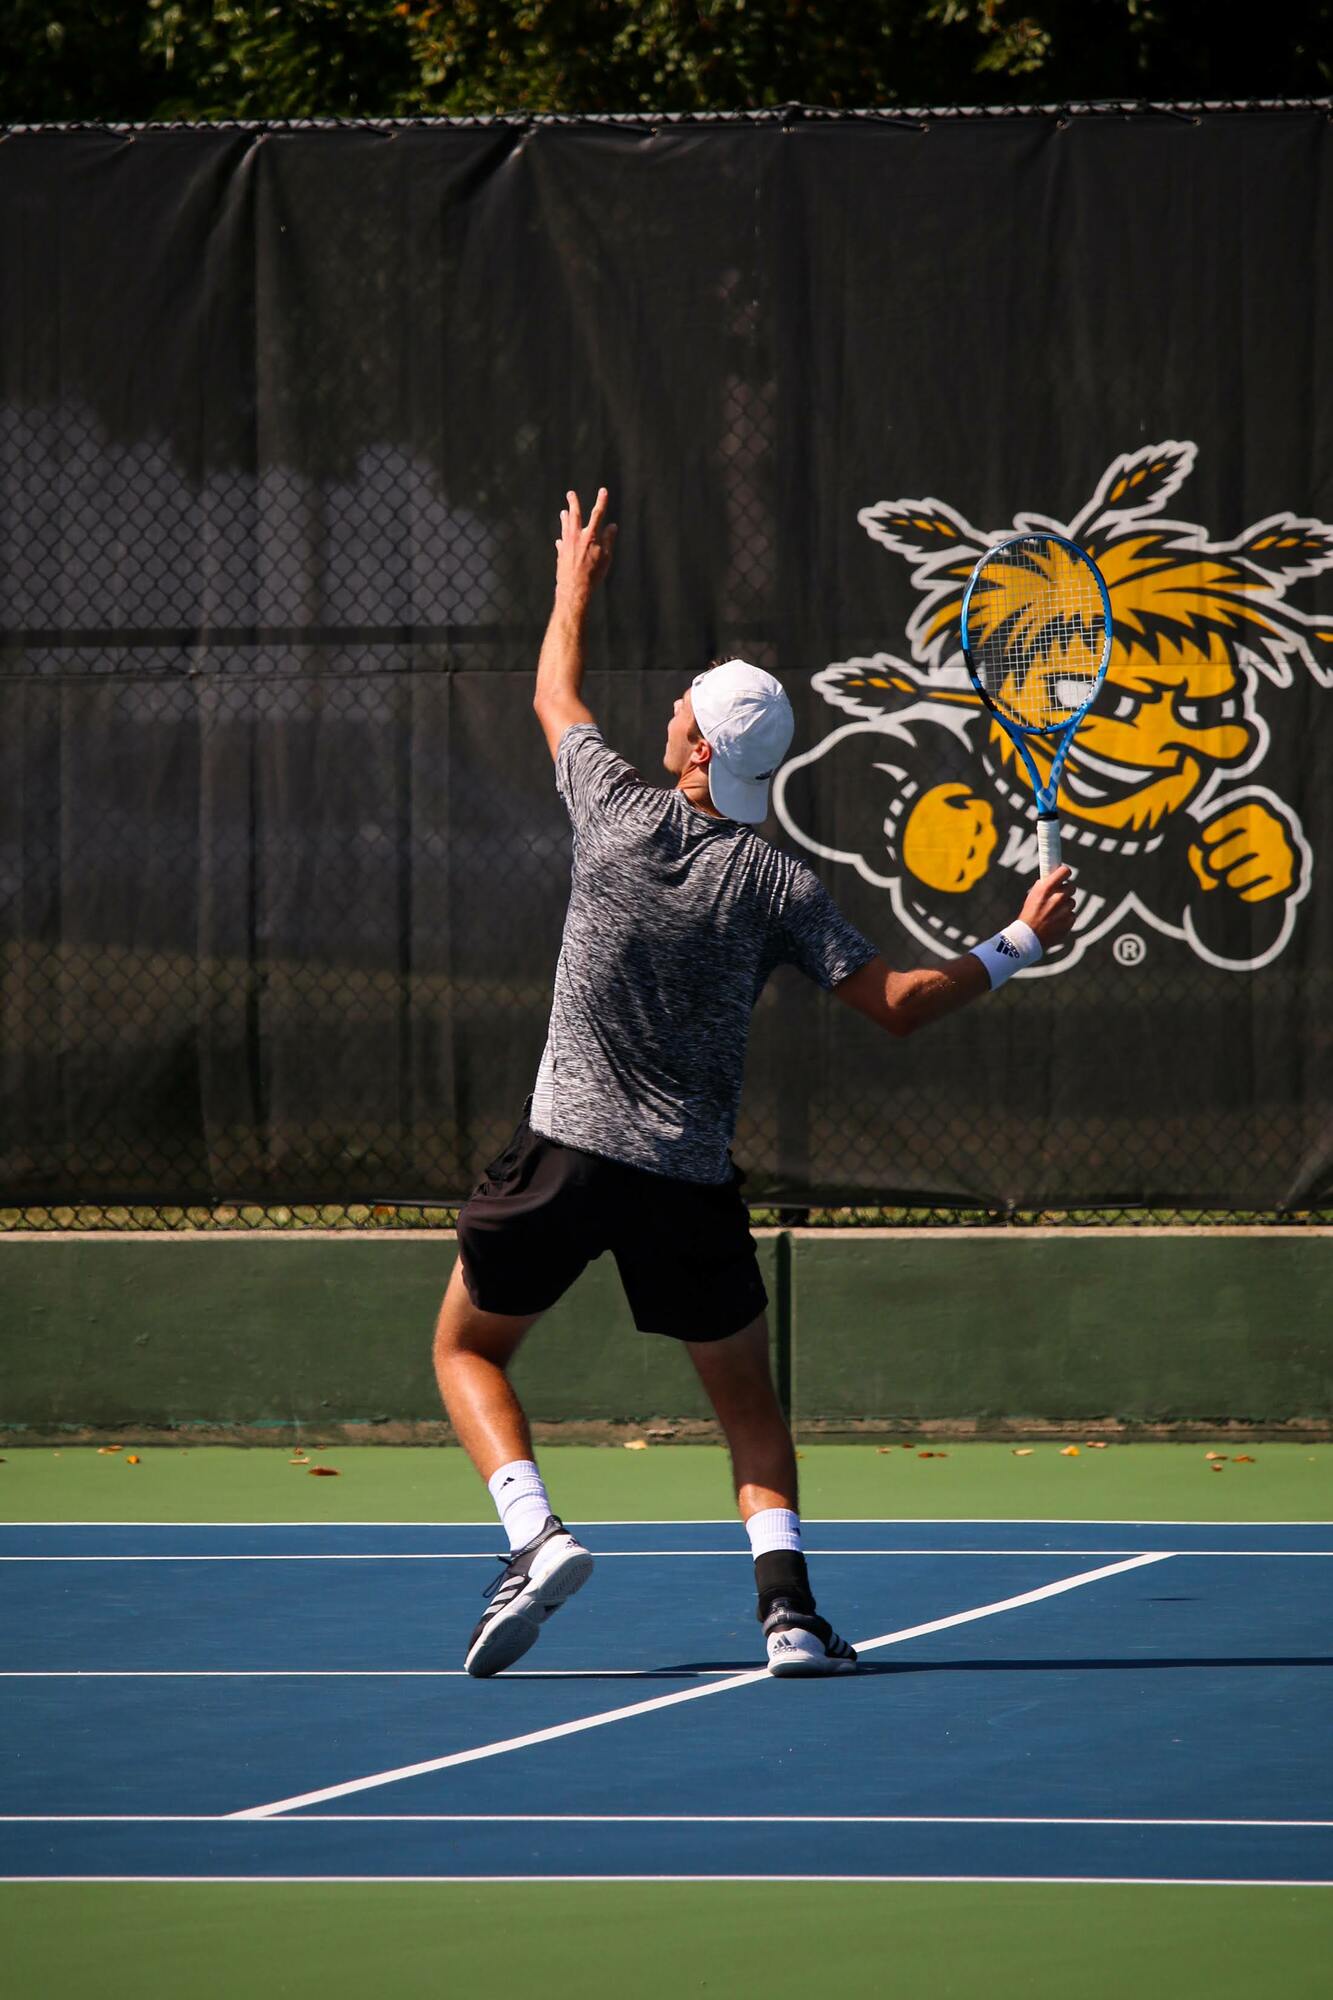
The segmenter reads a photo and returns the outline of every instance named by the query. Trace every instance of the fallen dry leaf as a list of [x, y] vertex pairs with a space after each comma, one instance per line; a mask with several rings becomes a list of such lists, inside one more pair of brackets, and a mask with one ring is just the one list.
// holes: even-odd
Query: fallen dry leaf
[[1224, 1462], [1215, 1461], [1210, 1464], [1209, 1469], [1214, 1472], [1220, 1472], [1224, 1470]]
[[111, 1445], [98, 1448], [98, 1455], [112, 1455], [120, 1452], [122, 1448], [120, 1445]]
[[1012, 1448], [1011, 1455], [1021, 1457], [1033, 1455], [1034, 1448], [1030, 1447], [1024, 1447], [1022, 1448]]
[[877, 1455], [891, 1455], [895, 1447], [877, 1447]]
[[322, 1465], [311, 1465], [306, 1468], [310, 1476], [340, 1476], [338, 1469]]
[[141, 1464], [141, 1460], [139, 1454], [129, 1454], [125, 1460], [126, 1464], [135, 1465]]
[[1060, 1455], [1070, 1457], [1080, 1455], [1080, 1448], [1076, 1444], [1061, 1448]]
[[648, 1448], [647, 1441], [642, 1439], [633, 1439], [625, 1442], [624, 1448], [628, 1450], [645, 1450]]
[[298, 1457], [289, 1460], [289, 1466], [309, 1469], [310, 1463], [308, 1458]]
[[1106, 1449], [1109, 1447], [1106, 1440], [1086, 1440], [1088, 1449]]
[[1234, 1456], [1232, 1462], [1252, 1464], [1257, 1461], [1250, 1455], [1244, 1454]]
[[1205, 1453], [1205, 1458], [1211, 1461], [1218, 1460], [1225, 1460], [1226, 1455], [1215, 1451], [1209, 1451]]
[[947, 1458], [948, 1453], [944, 1451], [932, 1450], [919, 1450], [917, 1456], [924, 1459]]

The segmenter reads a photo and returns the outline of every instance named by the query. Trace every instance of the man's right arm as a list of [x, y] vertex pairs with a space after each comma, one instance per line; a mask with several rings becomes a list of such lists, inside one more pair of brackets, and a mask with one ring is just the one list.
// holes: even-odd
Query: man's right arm
[[[982, 996], [1001, 980], [987, 966], [999, 967], [1013, 945], [1004, 932], [990, 944], [939, 965], [898, 973], [879, 956], [831, 989], [838, 998], [895, 1036], [904, 1037]], [[1071, 888], [1072, 870], [1063, 865], [1039, 881], [1027, 895], [1019, 920], [1035, 937], [1043, 952], [1068, 935], [1074, 921], [1075, 901]], [[1021, 956], [1021, 950], [1014, 950], [1015, 963]]]

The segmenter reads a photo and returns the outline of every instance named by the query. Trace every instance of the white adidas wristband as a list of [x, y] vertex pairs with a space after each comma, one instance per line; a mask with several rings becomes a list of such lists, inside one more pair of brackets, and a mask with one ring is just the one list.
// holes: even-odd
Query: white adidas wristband
[[985, 968], [992, 991], [1000, 986], [1015, 973], [1038, 962], [1044, 953], [1036, 933], [1022, 919], [1016, 920], [985, 943], [970, 948], [971, 954], [977, 957]]

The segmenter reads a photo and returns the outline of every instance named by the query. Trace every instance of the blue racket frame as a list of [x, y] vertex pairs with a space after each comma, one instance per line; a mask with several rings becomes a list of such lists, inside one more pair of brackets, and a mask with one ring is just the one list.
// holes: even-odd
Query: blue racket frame
[[[1034, 529], [1007, 538], [989, 548], [976, 562], [964, 593], [960, 622], [961, 645], [966, 669], [979, 697], [1004, 728], [1022, 758], [1032, 782], [1037, 811], [1040, 874], [1045, 875], [1061, 863], [1059, 816], [1055, 809], [1065, 759], [1077, 728], [1099, 695], [1106, 676], [1114, 631], [1108, 590], [1097, 564], [1084, 548], [1068, 538], [1046, 530]], [[968, 633], [969, 608], [973, 592], [984, 566], [1005, 549], [1036, 540], [1056, 543], [1076, 555], [1092, 573], [1101, 596], [1105, 620], [1105, 638], [1096, 677], [1089, 696], [1075, 714], [1065, 721], [1026, 731], [997, 707], [985, 691], [974, 665]], [[1043, 784], [1025, 739], [1029, 735], [1058, 739], [1048, 781]]]

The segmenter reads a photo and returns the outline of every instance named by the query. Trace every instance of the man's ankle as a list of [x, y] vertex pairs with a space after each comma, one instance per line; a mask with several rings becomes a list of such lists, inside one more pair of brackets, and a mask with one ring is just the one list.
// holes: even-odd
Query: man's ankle
[[761, 1624], [765, 1622], [777, 1600], [785, 1600], [794, 1611], [809, 1615], [815, 1611], [815, 1600], [811, 1590], [804, 1555], [796, 1551], [781, 1549], [766, 1552], [757, 1557], [754, 1564], [758, 1603], [757, 1617]]

